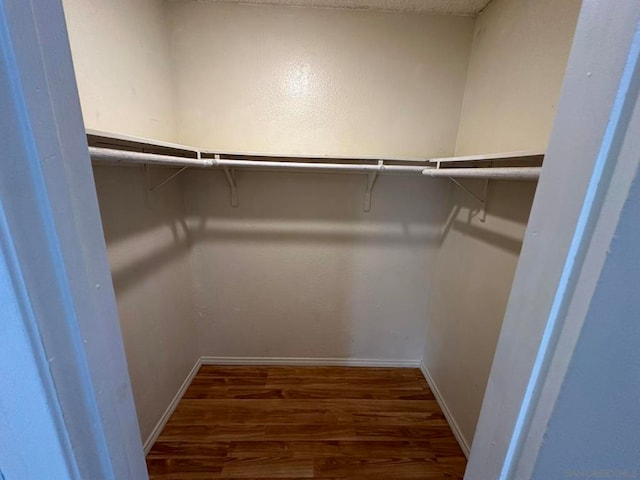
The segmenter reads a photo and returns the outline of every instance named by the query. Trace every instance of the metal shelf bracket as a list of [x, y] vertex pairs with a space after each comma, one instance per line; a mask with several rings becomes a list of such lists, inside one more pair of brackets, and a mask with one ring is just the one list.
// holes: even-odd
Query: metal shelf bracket
[[[378, 171], [373, 171], [367, 174], [367, 185], [365, 193], [364, 202], [364, 212], [370, 212], [371, 206], [371, 201], [372, 191], [378, 176]], [[383, 161], [379, 159], [378, 164], [380, 170], [384, 169]]]
[[[147, 188], [148, 193], [154, 192], [156, 190], [168, 183], [186, 170], [189, 166], [184, 166], [161, 181], [157, 184], [152, 186], [150, 168], [149, 164], [144, 164], [146, 178]], [[200, 161], [200, 152], [197, 152], [197, 157]]]
[[[159, 188], [163, 186], [179, 175], [187, 169], [188, 167], [187, 168], [186, 166], [181, 168], [177, 171], [173, 173], [163, 180], [154, 186], [150, 186], [150, 180], [147, 185], [148, 187], [149, 192], [152, 192]], [[148, 171], [148, 166], [147, 168], [147, 173]]]
[[486, 220], [487, 212], [486, 210], [487, 204], [489, 183], [489, 179], [484, 179], [483, 197], [479, 196], [454, 178], [450, 176], [450, 180], [456, 185], [472, 197], [481, 205], [480, 216], [480, 221], [485, 224]]
[[[489, 178], [484, 178], [483, 197], [481, 197], [468, 188], [464, 186], [461, 182], [452, 176], [448, 178], [456, 185], [477, 201], [481, 205], [480, 214], [480, 220], [483, 224], [486, 222], [487, 210], [486, 210], [488, 198]], [[441, 160], [439, 159], [435, 161], [437, 170], [441, 170]], [[492, 165], [492, 162], [489, 162], [489, 165]]]
[[[229, 185], [231, 198], [231, 206], [234, 208], [238, 207], [238, 200], [237, 185], [235, 173], [234, 169], [227, 167], [222, 167]], [[220, 155], [216, 153], [215, 158], [216, 160], [220, 160]]]

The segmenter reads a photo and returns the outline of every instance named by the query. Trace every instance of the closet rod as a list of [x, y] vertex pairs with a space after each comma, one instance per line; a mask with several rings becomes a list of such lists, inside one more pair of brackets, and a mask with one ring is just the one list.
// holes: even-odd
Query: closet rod
[[147, 164], [167, 166], [208, 167], [212, 166], [212, 160], [164, 155], [158, 154], [130, 151], [120, 150], [107, 148], [95, 147], [89, 146], [89, 153], [92, 159], [118, 163]]
[[493, 167], [491, 168], [445, 168], [423, 169], [423, 175], [434, 177], [457, 178], [474, 178], [506, 180], [529, 181], [533, 181], [538, 179], [541, 171], [541, 167]]
[[392, 165], [380, 164], [360, 164], [334, 163], [275, 161], [228, 160], [228, 159], [214, 160], [213, 166], [234, 167], [282, 168], [301, 169], [332, 170], [364, 171], [369, 172], [398, 172], [421, 173], [425, 166], [419, 166]]
[[481, 168], [441, 168], [407, 165], [388, 165], [380, 161], [376, 164], [325, 163], [315, 162], [265, 161], [224, 159], [220, 158], [208, 159], [182, 157], [95, 147], [89, 147], [90, 156], [95, 160], [100, 160], [118, 163], [149, 164], [168, 166], [195, 167], [241, 167], [264, 168], [300, 169], [358, 171], [367, 172], [391, 172], [420, 173], [426, 176], [437, 177], [481, 178], [488, 179], [518, 180], [525, 181], [536, 180], [539, 176], [542, 167], [503, 167]]
[[148, 153], [127, 151], [97, 147], [89, 147], [90, 156], [95, 160], [109, 161], [119, 163], [149, 164], [169, 166], [218, 167], [284, 168], [291, 169], [340, 170], [374, 172], [396, 172], [421, 173], [425, 166], [393, 165], [387, 165], [380, 162], [376, 164], [323, 163], [317, 162], [265, 161], [225, 159], [220, 158], [210, 159], [197, 159]]

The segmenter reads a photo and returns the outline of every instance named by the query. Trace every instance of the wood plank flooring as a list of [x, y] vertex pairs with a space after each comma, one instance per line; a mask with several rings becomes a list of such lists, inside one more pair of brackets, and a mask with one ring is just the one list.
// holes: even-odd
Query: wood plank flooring
[[273, 367], [203, 366], [200, 370], [147, 457], [147, 464], [151, 480], [250, 479], [295, 479], [312, 478], [333, 479], [462, 479], [467, 462], [419, 369], [405, 368], [321, 367]]

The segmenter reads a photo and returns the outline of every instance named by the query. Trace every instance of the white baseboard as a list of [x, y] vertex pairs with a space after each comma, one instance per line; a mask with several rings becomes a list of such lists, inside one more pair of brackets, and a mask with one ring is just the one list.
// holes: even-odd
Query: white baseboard
[[469, 459], [470, 447], [469, 443], [465, 438], [460, 429], [437, 386], [434, 380], [431, 376], [425, 365], [421, 361], [420, 365], [420, 369], [435, 397], [438, 404], [443, 412], [450, 427], [466, 458]]
[[199, 358], [195, 363], [193, 367], [178, 390], [174, 397], [156, 425], [144, 443], [143, 448], [145, 456], [147, 455], [158, 438], [160, 434], [182, 398], [202, 364], [202, 358]]
[[374, 367], [420, 367], [420, 360], [363, 359], [327, 358], [289, 357], [226, 357], [202, 356], [200, 362], [204, 365], [270, 365], [275, 366], [279, 365], [306, 366], [351, 366]]

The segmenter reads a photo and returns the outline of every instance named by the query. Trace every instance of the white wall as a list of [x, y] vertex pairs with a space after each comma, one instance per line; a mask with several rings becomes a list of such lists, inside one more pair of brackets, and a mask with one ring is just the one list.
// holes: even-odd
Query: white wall
[[[472, 215], [479, 205], [464, 192], [456, 189], [451, 201], [450, 227], [438, 254], [432, 300], [427, 321], [424, 363], [444, 399], [467, 444], [471, 445], [496, 347], [536, 187], [535, 183], [501, 182], [490, 183], [486, 223], [480, 222], [480, 215]], [[456, 150], [459, 155], [530, 149], [546, 149], [581, 0], [553, 1], [495, 0], [477, 20]], [[483, 184], [466, 183], [482, 196]]]
[[[365, 177], [360, 175], [295, 174], [240, 172], [240, 208], [230, 209], [227, 185], [220, 172], [189, 172], [155, 193], [147, 206], [143, 172], [138, 168], [96, 167], [96, 181], [142, 437], [146, 439], [199, 354], [215, 356], [285, 356], [418, 361], [421, 356], [429, 285], [443, 217], [442, 199], [446, 194], [446, 181], [383, 176], [377, 181], [371, 214], [362, 213]], [[354, 11], [185, 3], [162, 6], [161, 2], [119, 2], [64, 0], [86, 127], [231, 150], [331, 154], [446, 155], [453, 153], [473, 29], [473, 19]], [[193, 251], [181, 220], [186, 218], [192, 231]], [[165, 31], [165, 12], [171, 27]]]
[[[65, 431], [61, 432], [62, 414], [55, 392], [53, 377], [43, 375], [42, 365], [46, 360], [46, 353], [39, 342], [33, 342], [32, 332], [26, 326], [34, 321], [25, 314], [19, 293], [12, 283], [14, 272], [10, 272], [7, 263], [8, 252], [3, 249], [0, 254], [0, 302], [2, 306], [3, 334], [0, 338], [0, 384], [2, 395], [0, 399], [0, 427], [4, 433], [0, 439], [0, 458], [3, 474], [9, 477], [31, 479], [55, 475], [61, 478], [73, 478], [79, 470], [71, 454], [71, 446]], [[3, 231], [2, 235], [10, 238], [10, 232]]]
[[[480, 204], [465, 192], [452, 185], [447, 203], [451, 210], [437, 257], [430, 306], [426, 319], [426, 337], [423, 361], [461, 432], [467, 447], [471, 445], [509, 294], [536, 186], [533, 182], [525, 183], [497, 181], [490, 184], [489, 201], [485, 224], [480, 221]], [[483, 195], [482, 182], [467, 182], [479, 195]]]
[[[189, 262], [190, 245], [184, 222], [184, 209], [182, 187], [178, 181], [174, 181], [153, 192], [147, 201], [146, 178], [142, 167], [121, 167], [104, 166], [93, 167], [100, 208], [132, 386], [139, 420], [142, 439], [146, 440], [198, 358], [194, 320]], [[155, 169], [153, 180], [155, 184], [168, 171]]]
[[67, 25], [85, 125], [89, 128], [170, 141], [176, 140], [174, 106], [174, 91], [164, 4], [163, 0], [63, 0]]
[[239, 208], [231, 208], [227, 184], [222, 173], [193, 171], [186, 175], [185, 190], [188, 224], [194, 244], [192, 257], [199, 341], [202, 355], [258, 357], [295, 357], [419, 361], [422, 350], [430, 281], [444, 213], [439, 204], [446, 193], [446, 184], [436, 180], [414, 177], [382, 176], [375, 185], [371, 213], [362, 213], [366, 176], [353, 175], [263, 172], [242, 172], [238, 175]]
[[[636, 353], [640, 336], [640, 324], [637, 320], [640, 309], [640, 298], [637, 294], [637, 286], [640, 281], [640, 256], [636, 253], [640, 235], [640, 183], [637, 154], [640, 144], [637, 133], [627, 134], [627, 143], [622, 149], [618, 163], [628, 163], [622, 174], [627, 178], [619, 178], [612, 182], [608, 197], [625, 197], [623, 209], [616, 211], [610, 208], [603, 211], [604, 223], [618, 223], [610, 233], [609, 242], [593, 241], [590, 248], [600, 252], [600, 261], [605, 261], [595, 289], [580, 300], [588, 311], [558, 397], [549, 420], [532, 478], [540, 480], [559, 477], [567, 472], [575, 472], [583, 476], [633, 477], [640, 471], [640, 440], [637, 434], [640, 421], [637, 409], [640, 396], [640, 383], [635, 381], [640, 371], [640, 356]], [[635, 107], [634, 119], [630, 122], [628, 132], [637, 132], [640, 125], [640, 103], [637, 99], [640, 76], [636, 68]], [[596, 283], [594, 272], [583, 269], [582, 275], [590, 275], [592, 283]], [[633, 182], [630, 191], [626, 191], [626, 182]], [[601, 240], [596, 233], [593, 240]], [[614, 203], [608, 198], [605, 202]]]
[[[372, 213], [362, 214], [364, 176], [240, 172], [240, 208], [230, 209], [226, 182], [220, 173], [197, 171], [184, 175], [185, 213], [194, 241], [191, 257], [199, 353], [214, 356], [289, 356], [419, 360], [426, 332], [425, 362], [469, 444], [473, 435], [534, 191], [533, 184], [497, 183], [491, 186], [486, 224], [471, 214], [476, 207], [464, 193], [447, 188], [447, 182], [383, 176], [375, 187]], [[545, 147], [580, 1], [538, 2], [495, 0], [479, 19], [374, 12], [185, 2], [167, 4], [171, 68], [174, 76], [176, 137], [180, 142], [223, 150], [348, 155], [434, 156]], [[95, 126], [137, 135], [150, 126], [138, 121], [131, 125]], [[101, 103], [93, 95], [82, 95], [86, 111]], [[113, 118], [128, 123], [126, 115], [112, 107]], [[433, 277], [435, 294], [429, 303], [429, 284]], [[127, 104], [123, 96], [112, 98], [113, 105]], [[131, 311], [143, 301], [129, 297]], [[448, 208], [452, 213], [446, 226], [442, 226]], [[127, 225], [126, 215], [117, 221]]]
[[473, 18], [400, 14], [385, 12], [241, 5], [199, 2], [170, 3], [171, 42], [176, 75], [179, 140], [184, 143], [225, 150], [282, 153], [405, 155], [447, 155], [453, 153], [474, 22]]
[[[366, 176], [356, 175], [259, 173], [239, 172], [240, 207], [230, 208], [228, 188], [222, 173], [191, 172], [185, 178], [186, 208], [194, 243], [192, 260], [201, 354], [214, 356], [297, 357], [417, 361], [421, 359], [430, 280], [442, 222], [446, 183], [418, 178], [381, 176], [375, 188], [372, 212], [364, 215], [362, 208]], [[177, 78], [180, 142], [222, 149], [279, 153], [414, 155], [444, 155], [453, 154], [474, 19], [345, 10], [250, 6], [195, 2], [170, 4], [171, 40]]]
[[455, 154], [461, 155], [509, 151], [546, 149], [555, 113], [580, 6], [582, 0], [494, 0], [478, 19], [475, 28], [473, 45]]

